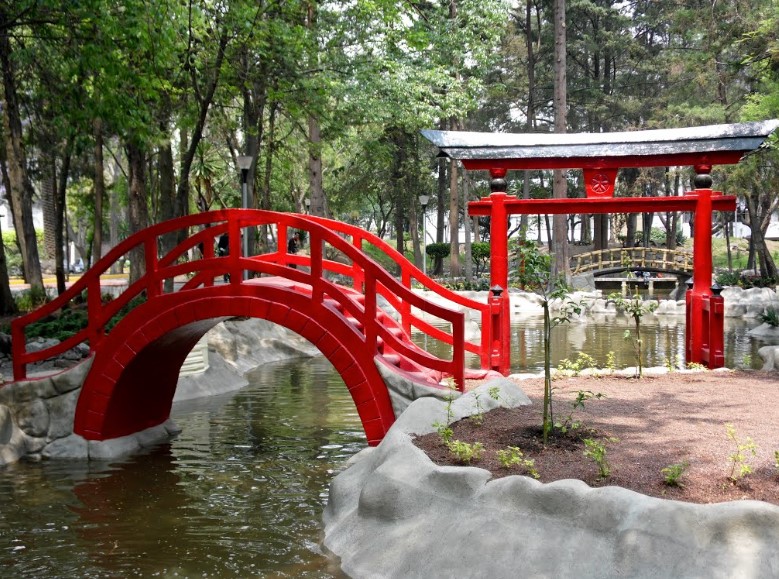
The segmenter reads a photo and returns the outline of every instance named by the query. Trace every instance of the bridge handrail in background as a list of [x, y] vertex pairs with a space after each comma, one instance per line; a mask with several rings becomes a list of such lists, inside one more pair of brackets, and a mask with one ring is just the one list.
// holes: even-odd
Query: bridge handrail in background
[[[238, 286], [243, 282], [244, 271], [283, 277], [311, 288], [312, 300], [326, 307], [325, 298], [333, 299], [356, 320], [367, 346], [375, 349], [379, 337], [399, 354], [429, 369], [453, 376], [461, 389], [464, 385], [464, 350], [474, 351], [486, 359], [480, 344], [464, 341], [464, 314], [426, 300], [411, 289], [412, 279], [453, 301], [481, 312], [483, 334], [490, 324], [485, 322], [490, 306], [468, 300], [436, 284], [381, 240], [353, 226], [310, 216], [255, 210], [223, 210], [192, 215], [154, 225], [123, 240], [60, 296], [37, 310], [14, 320], [12, 324], [13, 366], [15, 380], [25, 379], [27, 365], [53, 357], [83, 342], [88, 342], [91, 351], [95, 351], [105, 337], [107, 324], [136, 298], [144, 296], [148, 302], [170, 292], [182, 292], [215, 285], [214, 280], [229, 274], [231, 285]], [[26, 350], [25, 327], [83, 300], [86, 290], [87, 325], [58, 345], [32, 352]], [[412, 343], [400, 339], [377, 321], [376, 295], [384, 297], [401, 315], [403, 327], [408, 331], [412, 326], [452, 346], [451, 360], [434, 357]], [[103, 302], [99, 278], [134, 251], [143, 251], [146, 271], [115, 299]], [[278, 248], [263, 255], [241, 256], [241, 231], [264, 225], [276, 226]], [[402, 280], [397, 280], [362, 250], [363, 239], [382, 250], [401, 266]], [[290, 254], [287, 250], [287, 232], [292, 228], [308, 232], [311, 254]], [[323, 273], [328, 272], [351, 276], [353, 288], [364, 295], [363, 304], [354, 299], [354, 293], [326, 279]], [[165, 254], [160, 254], [163, 238], [185, 229], [188, 236]], [[435, 327], [414, 314], [412, 308], [438, 318], [452, 326], [450, 331]], [[217, 239], [226, 232], [229, 237], [229, 253], [225, 256], [216, 255], [214, 249]], [[344, 256], [349, 265], [325, 257], [326, 244]], [[188, 254], [198, 247], [202, 257], [188, 260]], [[176, 289], [175, 279], [185, 275], [189, 279]], [[203, 228], [190, 235], [189, 230], [194, 227]]]
[[590, 271], [623, 269], [627, 270], [644, 267], [664, 271], [684, 273], [692, 273], [693, 267], [693, 252], [682, 250], [670, 250], [665, 248], [641, 247], [624, 248], [618, 247], [598, 250], [580, 254], [571, 258], [572, 266], [571, 265], [572, 274], [576, 275]]

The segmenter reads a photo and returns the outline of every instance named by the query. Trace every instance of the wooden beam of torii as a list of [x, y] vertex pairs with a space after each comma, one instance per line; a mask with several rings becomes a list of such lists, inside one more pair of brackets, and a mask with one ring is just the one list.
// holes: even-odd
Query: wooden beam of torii
[[[491, 216], [491, 287], [501, 288], [493, 299], [500, 300], [501, 328], [496, 334], [493, 366], [506, 374], [510, 367], [508, 294], [502, 289], [508, 287], [508, 243], [505, 227], [507, 216], [517, 214], [591, 214], [666, 211], [693, 211], [696, 215], [693, 286], [687, 295], [687, 362], [705, 363], [711, 368], [724, 365], [722, 314], [722, 297], [711, 290], [712, 276], [711, 240], [713, 210], [735, 210], [735, 197], [711, 190], [711, 165], [737, 163], [746, 155], [762, 147], [768, 136], [779, 127], [779, 119], [756, 122], [685, 128], [609, 133], [552, 133], [506, 134], [425, 130], [421, 133], [440, 149], [442, 155], [460, 161], [467, 170], [488, 170], [491, 176], [491, 195], [468, 204], [470, 216]], [[614, 197], [614, 187], [619, 167], [693, 166], [696, 172], [695, 190], [681, 197]], [[583, 169], [586, 197], [569, 199], [521, 199], [507, 194], [505, 177], [508, 170], [525, 170], [530, 169]]]

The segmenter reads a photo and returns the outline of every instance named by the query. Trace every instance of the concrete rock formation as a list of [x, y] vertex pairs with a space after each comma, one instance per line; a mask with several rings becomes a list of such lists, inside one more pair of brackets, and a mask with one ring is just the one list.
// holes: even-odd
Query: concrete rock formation
[[[433, 423], [445, 415], [445, 403], [425, 397], [411, 404], [378, 447], [364, 450], [353, 458], [349, 467], [334, 479], [325, 516], [325, 546], [340, 557], [344, 572], [355, 578], [489, 577], [495, 579], [523, 576], [565, 578], [594, 577], [755, 578], [779, 575], [779, 507], [754, 501], [701, 505], [652, 498], [617, 487], [591, 488], [581, 481], [566, 480], [543, 484], [525, 476], [510, 476], [493, 481], [488, 471], [473, 467], [438, 467], [412, 443], [411, 434], [429, 432]], [[480, 402], [488, 398], [484, 389], [499, 384], [502, 397], [521, 397], [521, 390], [500, 380], [480, 386]], [[474, 395], [466, 394], [454, 402], [457, 418], [477, 412]]]
[[[89, 441], [73, 433], [74, 414], [83, 381], [92, 364], [92, 357], [83, 362], [62, 372], [48, 375], [32, 375], [31, 379], [7, 384], [0, 388], [0, 466], [17, 461], [23, 456], [74, 459], [107, 460], [137, 453], [141, 450], [167, 441], [179, 432], [172, 420], [129, 436], [102, 441]], [[319, 352], [304, 339], [281, 327], [262, 320], [251, 319], [243, 321], [228, 320], [207, 334], [208, 346], [210, 352], [208, 368], [204, 372], [180, 377], [174, 402], [219, 394], [239, 389], [247, 385], [244, 373], [265, 363], [296, 357], [313, 355]]]

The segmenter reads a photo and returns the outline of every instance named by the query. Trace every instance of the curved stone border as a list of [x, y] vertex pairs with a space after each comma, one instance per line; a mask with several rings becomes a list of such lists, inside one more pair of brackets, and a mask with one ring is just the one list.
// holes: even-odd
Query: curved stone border
[[[366, 449], [353, 458], [349, 467], [334, 479], [325, 513], [325, 546], [341, 558], [343, 570], [354, 578], [467, 577], [513, 578], [521, 576], [566, 578], [595, 577], [753, 578], [779, 576], [779, 507], [754, 501], [702, 505], [652, 498], [618, 487], [591, 488], [581, 481], [566, 480], [543, 484], [521, 475], [492, 480], [489, 471], [473, 467], [439, 467], [411, 443], [411, 433], [421, 434], [432, 430], [431, 424], [445, 415], [445, 404], [429, 397], [413, 402], [376, 449]], [[457, 418], [476, 413], [475, 395], [484, 407], [489, 387], [499, 385], [504, 406], [516, 405], [522, 398], [521, 390], [508, 380], [495, 380], [453, 402]]]

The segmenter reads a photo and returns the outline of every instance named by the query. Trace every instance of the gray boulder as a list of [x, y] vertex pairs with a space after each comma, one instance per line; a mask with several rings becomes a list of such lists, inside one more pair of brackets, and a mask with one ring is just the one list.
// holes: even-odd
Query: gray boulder
[[[779, 574], [779, 507], [754, 501], [699, 505], [652, 498], [617, 487], [591, 488], [581, 481], [566, 480], [543, 484], [525, 476], [510, 476], [492, 481], [489, 471], [473, 467], [439, 467], [413, 445], [410, 432], [428, 429], [429, 423], [442, 415], [444, 403], [431, 398], [424, 398], [411, 404], [378, 447], [358, 454], [347, 469], [334, 478], [325, 515], [325, 546], [340, 558], [343, 570], [353, 578], [382, 578], [485, 577], [495, 578], [536, 577], [574, 578], [661, 577], [689, 578], [770, 577]], [[457, 415], [473, 413], [477, 407], [473, 394], [459, 397]]]

